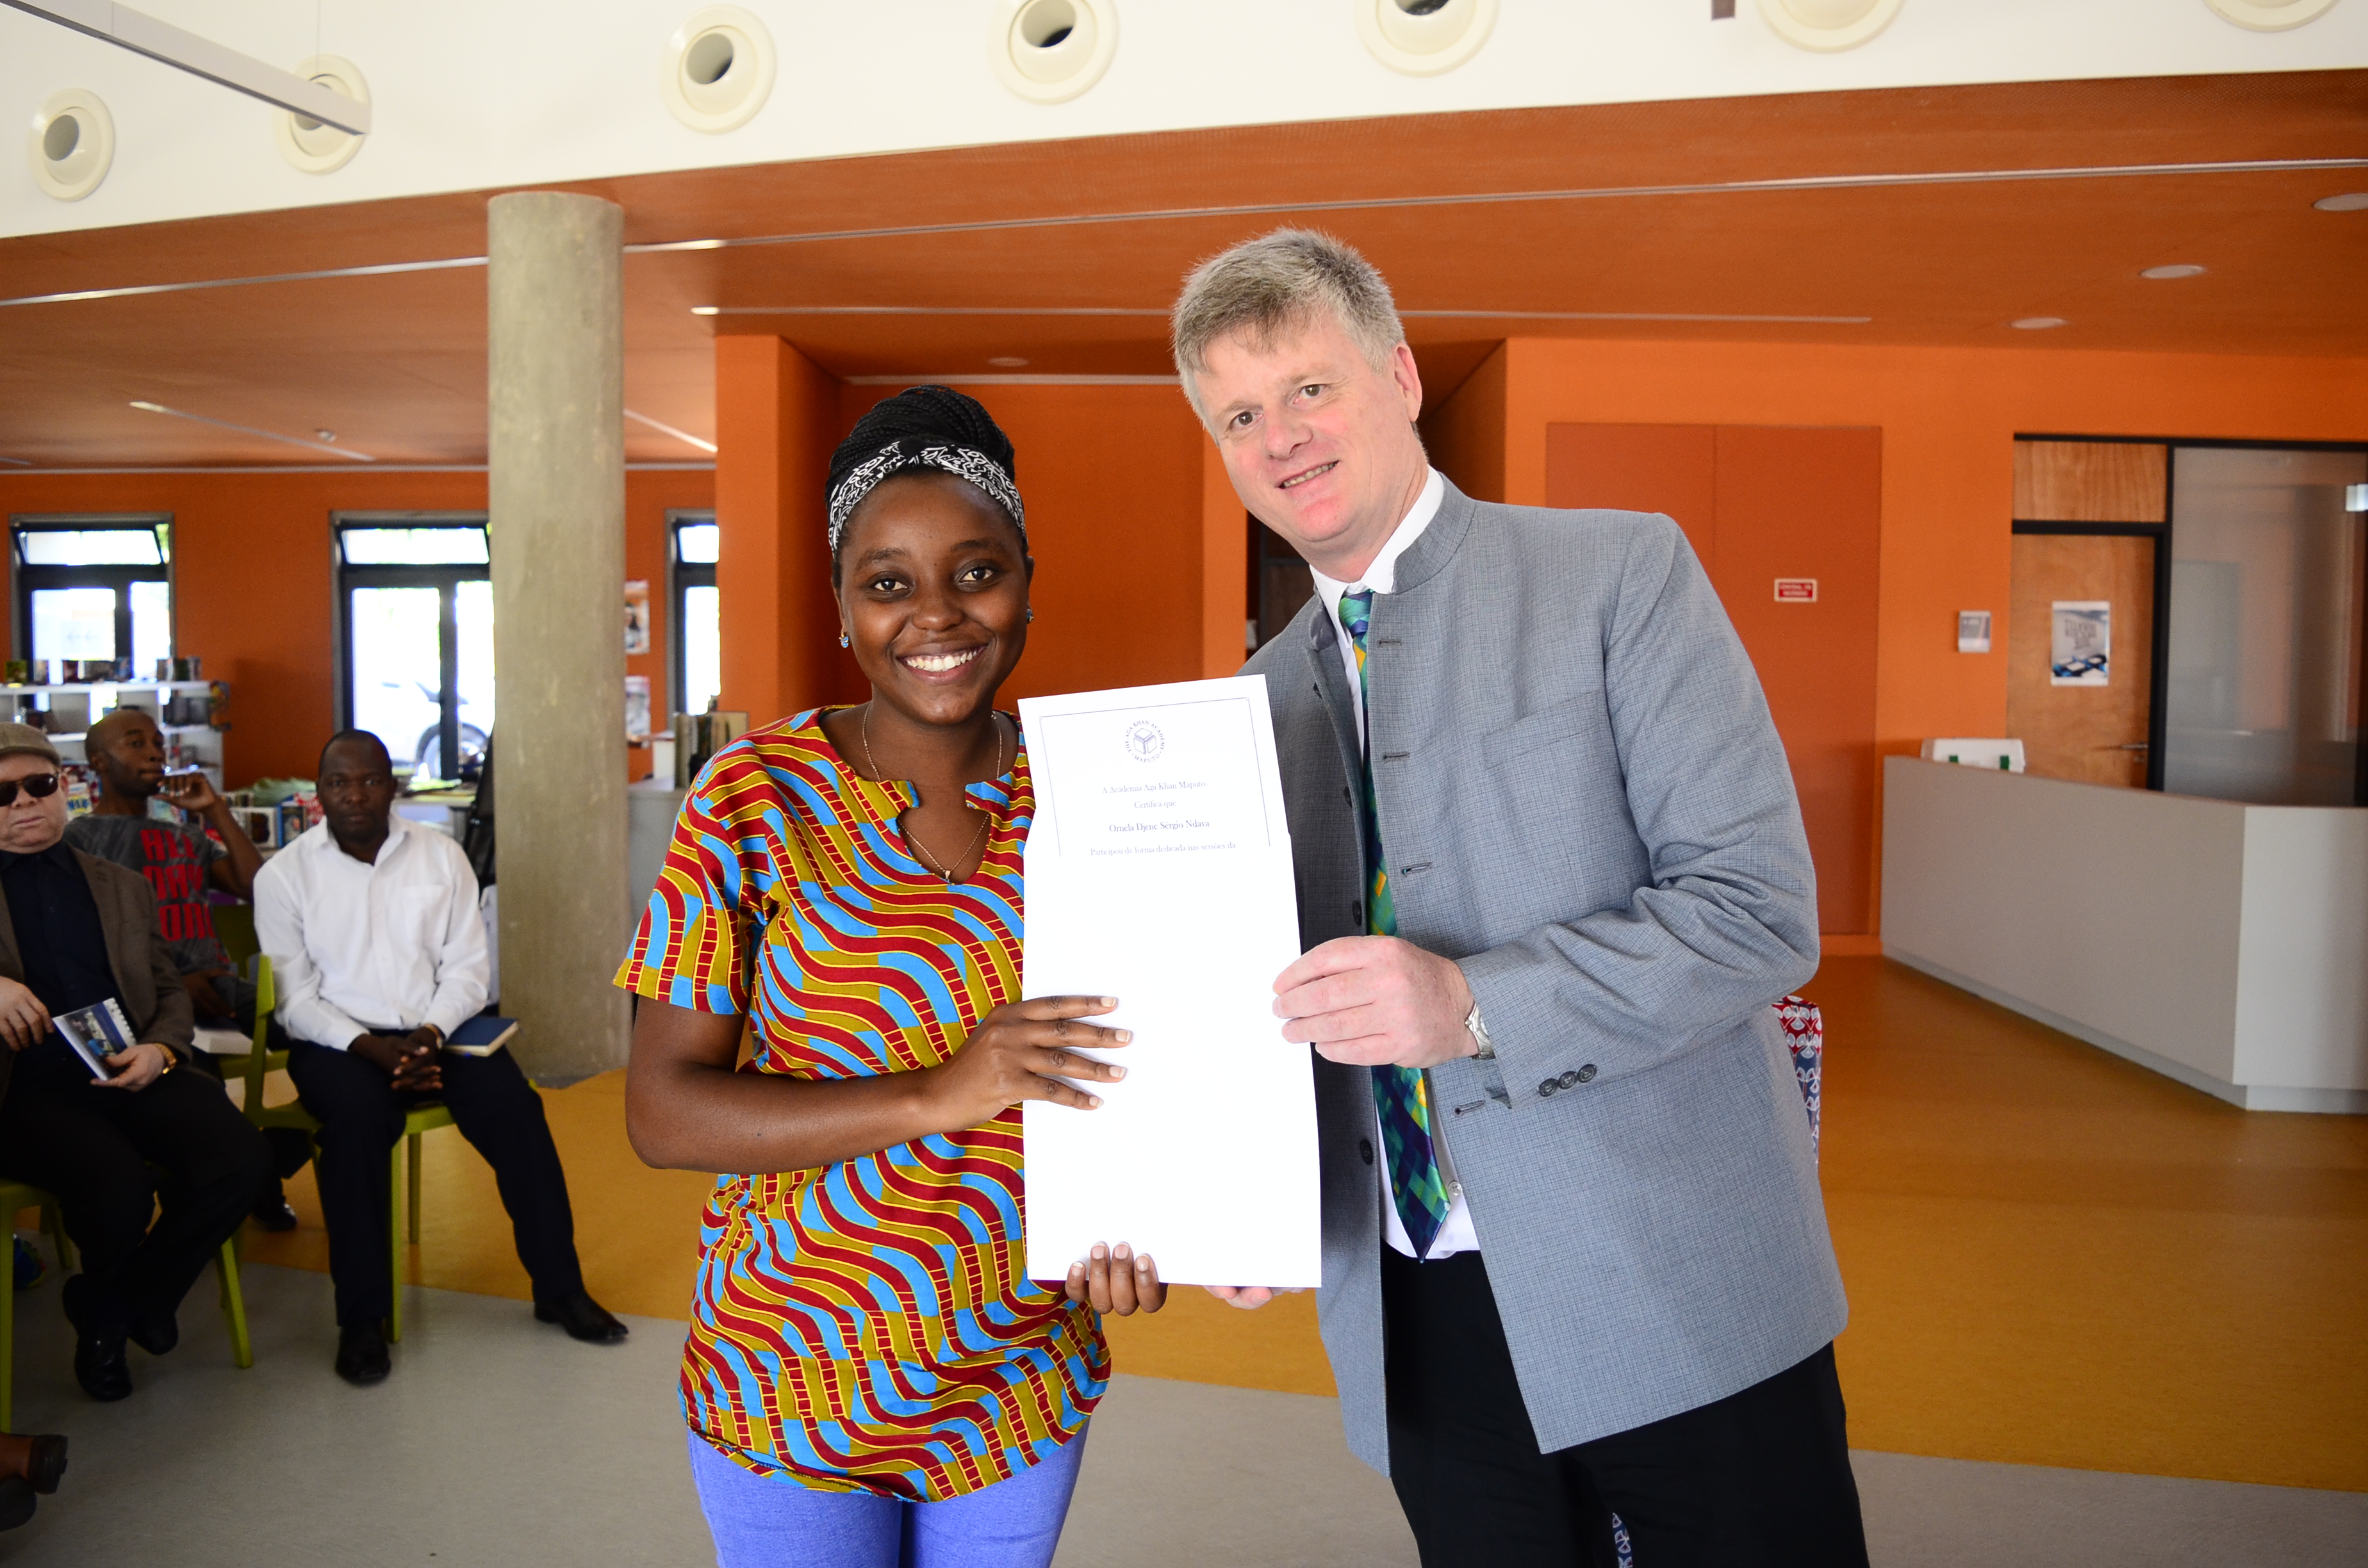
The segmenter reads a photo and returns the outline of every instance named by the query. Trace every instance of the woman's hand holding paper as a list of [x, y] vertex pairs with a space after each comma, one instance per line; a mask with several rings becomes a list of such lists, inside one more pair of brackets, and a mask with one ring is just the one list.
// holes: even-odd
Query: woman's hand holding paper
[[1125, 1242], [1110, 1245], [1096, 1243], [1087, 1257], [1071, 1265], [1065, 1282], [1065, 1294], [1072, 1302], [1091, 1304], [1098, 1312], [1131, 1316], [1134, 1312], [1156, 1312], [1165, 1305], [1167, 1290], [1149, 1254], [1135, 1254]]
[[1083, 1110], [1099, 1107], [1101, 1098], [1061, 1080], [1065, 1078], [1113, 1084], [1125, 1076], [1126, 1069], [1082, 1054], [1083, 1050], [1106, 1051], [1122, 1047], [1132, 1040], [1132, 1031], [1076, 1021], [1114, 1011], [1116, 997], [1071, 995], [1031, 999], [1000, 1006], [985, 1016], [952, 1059], [928, 1071], [931, 1096], [944, 1111], [944, 1123], [953, 1130], [979, 1125], [1022, 1100], [1043, 1100]]

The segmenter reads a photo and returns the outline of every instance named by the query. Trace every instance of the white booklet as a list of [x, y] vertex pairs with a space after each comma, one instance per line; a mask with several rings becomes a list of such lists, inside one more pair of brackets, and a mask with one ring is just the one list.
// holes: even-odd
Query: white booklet
[[1094, 1021], [1133, 1029], [1133, 1044], [1103, 1054], [1129, 1070], [1122, 1083], [1087, 1085], [1105, 1103], [1090, 1112], [1030, 1100], [1024, 1107], [1027, 1268], [1031, 1278], [1056, 1280], [1097, 1242], [1126, 1242], [1153, 1256], [1168, 1282], [1304, 1287], [1320, 1283], [1319, 1180], [1310, 1049], [1282, 1040], [1271, 981], [1299, 955], [1294, 881], [1265, 681], [1254, 676], [1020, 700], [1038, 806], [1026, 853], [1024, 995], [1112, 994], [1119, 1010]]
[[113, 1075], [106, 1062], [135, 1043], [130, 1023], [115, 999], [110, 997], [97, 1004], [53, 1017], [53, 1026], [94, 1074], [103, 1079]]

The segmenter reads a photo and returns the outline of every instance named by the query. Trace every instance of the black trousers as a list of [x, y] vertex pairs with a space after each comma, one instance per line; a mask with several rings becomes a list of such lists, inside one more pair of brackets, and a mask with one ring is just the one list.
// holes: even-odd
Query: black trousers
[[390, 1315], [393, 1302], [390, 1161], [406, 1110], [424, 1101], [439, 1101], [450, 1110], [458, 1130], [490, 1165], [513, 1226], [518, 1254], [531, 1278], [537, 1301], [560, 1301], [583, 1289], [565, 1178], [539, 1095], [506, 1050], [483, 1058], [443, 1051], [440, 1062], [443, 1087], [430, 1094], [395, 1090], [390, 1074], [360, 1056], [301, 1040], [290, 1047], [289, 1070], [304, 1108], [321, 1121], [315, 1170], [329, 1241], [337, 1321], [341, 1327], [374, 1324]]
[[1382, 1252], [1391, 1477], [1427, 1568], [1566, 1568], [1615, 1562], [1611, 1515], [1625, 1525], [1637, 1568], [1864, 1568], [1867, 1558], [1831, 1346], [1751, 1388], [1695, 1410], [1552, 1453], [1541, 1453], [1520, 1394], [1482, 1256], [1472, 1253], [1422, 1264], [1385, 1246]]
[[217, 1078], [177, 1068], [136, 1093], [102, 1086], [77, 1062], [18, 1064], [0, 1106], [0, 1175], [44, 1187], [58, 1197], [66, 1231], [80, 1251], [86, 1312], [94, 1325], [122, 1331], [141, 1316], [173, 1312], [217, 1251], [246, 1218], [269, 1165], [267, 1143], [226, 1097]]
[[[313, 1157], [312, 1137], [301, 1129], [272, 1126], [262, 1131], [271, 1153], [270, 1164], [256, 1195], [257, 1206], [285, 1203], [283, 1179], [295, 1174]], [[253, 1037], [256, 987], [241, 981], [232, 999], [235, 1010], [232, 1021], [241, 1033]], [[189, 1064], [220, 1081], [224, 1081], [223, 1059], [199, 1051]], [[287, 1051], [290, 1040], [275, 1018], [268, 1024], [268, 1048], [273, 1051]], [[226, 989], [228, 979], [217, 981], [217, 989]]]

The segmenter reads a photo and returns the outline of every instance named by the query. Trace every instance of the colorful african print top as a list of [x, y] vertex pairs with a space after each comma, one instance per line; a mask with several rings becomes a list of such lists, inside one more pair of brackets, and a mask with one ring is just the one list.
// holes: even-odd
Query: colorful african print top
[[[1095, 1314], [1023, 1277], [1020, 1114], [1009, 1108], [988, 1122], [814, 1170], [721, 1177], [709, 1203], [680, 1386], [688, 1422], [746, 1468], [820, 1490], [865, 1490], [922, 1501], [962, 1494], [1010, 1477], [1077, 1432], [1107, 1385], [1109, 1355]], [[1019, 995], [1022, 852], [1035, 805], [1024, 744], [1003, 778], [968, 786], [969, 801], [991, 819], [980, 869], [965, 883], [950, 884], [910, 854], [896, 819], [917, 800], [910, 784], [864, 780], [837, 755], [814, 710], [751, 733], [720, 752], [691, 791], [618, 984], [677, 1006], [750, 1017], [756, 1049], [741, 1071], [837, 1079], [925, 1068], [948, 1060], [985, 1012]]]

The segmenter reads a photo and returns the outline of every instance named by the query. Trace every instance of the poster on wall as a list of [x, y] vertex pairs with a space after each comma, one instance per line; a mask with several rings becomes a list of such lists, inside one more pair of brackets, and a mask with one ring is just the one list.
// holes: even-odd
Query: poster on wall
[[624, 716], [627, 740], [633, 744], [647, 744], [651, 736], [651, 691], [649, 676], [629, 676], [625, 677]]
[[651, 653], [652, 645], [649, 583], [645, 580], [628, 580], [624, 585], [624, 652], [629, 655], [643, 655]]
[[2051, 686], [2106, 687], [2110, 684], [2110, 631], [2111, 606], [2109, 601], [2054, 601], [2052, 605]]

